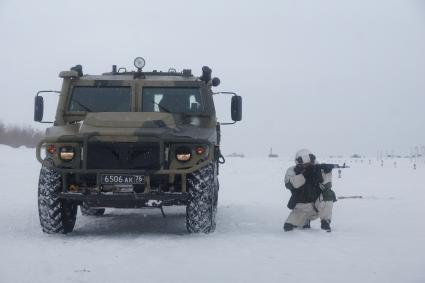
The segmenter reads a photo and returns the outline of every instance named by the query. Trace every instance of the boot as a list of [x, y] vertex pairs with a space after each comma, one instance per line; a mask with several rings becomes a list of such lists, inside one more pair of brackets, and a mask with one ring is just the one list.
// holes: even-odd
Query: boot
[[301, 228], [306, 229], [310, 229], [311, 228], [310, 224], [310, 220], [307, 220], [303, 227]]
[[327, 232], [331, 232], [330, 221], [331, 220], [321, 220], [321, 229], [327, 231]]
[[291, 231], [292, 230], [298, 226], [296, 226], [290, 223], [284, 223], [284, 224], [283, 228], [285, 232]]

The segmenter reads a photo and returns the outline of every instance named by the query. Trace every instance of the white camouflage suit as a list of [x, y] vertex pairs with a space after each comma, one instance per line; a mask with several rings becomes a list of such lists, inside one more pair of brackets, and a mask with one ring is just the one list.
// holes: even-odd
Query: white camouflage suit
[[[302, 227], [310, 221], [319, 218], [328, 222], [330, 224], [332, 216], [333, 201], [331, 200], [323, 201], [323, 190], [331, 190], [332, 184], [332, 171], [326, 173], [322, 170], [321, 170], [323, 182], [319, 183], [319, 186], [322, 190], [322, 191], [316, 201], [308, 203], [299, 203], [297, 202], [295, 206], [291, 211], [285, 223], [289, 223], [293, 225], [298, 227]], [[292, 191], [302, 188], [306, 184], [306, 180], [303, 174], [296, 174], [295, 170], [295, 166], [291, 166], [287, 171], [285, 175], [285, 184], [286, 188]], [[309, 162], [309, 159], [304, 161]]]

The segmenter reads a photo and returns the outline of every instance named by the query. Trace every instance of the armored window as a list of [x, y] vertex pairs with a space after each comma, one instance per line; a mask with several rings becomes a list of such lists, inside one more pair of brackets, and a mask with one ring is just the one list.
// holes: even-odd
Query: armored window
[[102, 112], [131, 112], [131, 87], [97, 87], [75, 86], [73, 89], [68, 108], [68, 111]]
[[180, 113], [191, 113], [202, 112], [204, 108], [203, 107], [199, 88], [179, 88], [167, 87], [163, 88], [149, 87], [144, 87], [142, 93], [142, 106], [141, 108], [143, 112], [157, 112]]

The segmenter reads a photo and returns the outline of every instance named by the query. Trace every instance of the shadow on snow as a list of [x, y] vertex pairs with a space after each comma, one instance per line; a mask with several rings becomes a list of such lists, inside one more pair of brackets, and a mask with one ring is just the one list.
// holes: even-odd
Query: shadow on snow
[[68, 235], [69, 237], [90, 236], [123, 236], [154, 235], [183, 235], [188, 234], [185, 225], [186, 218], [184, 209], [180, 208], [164, 208], [166, 214], [166, 218], [163, 217], [159, 209], [107, 209], [105, 215], [98, 217], [78, 215], [76, 225], [74, 231]]

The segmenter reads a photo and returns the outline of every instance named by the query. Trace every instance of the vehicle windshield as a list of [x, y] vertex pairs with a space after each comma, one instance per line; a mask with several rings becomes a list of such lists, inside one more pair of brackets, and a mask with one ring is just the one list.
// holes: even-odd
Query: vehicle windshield
[[142, 112], [156, 112], [179, 113], [192, 113], [203, 112], [204, 108], [202, 102], [200, 90], [199, 88], [166, 87], [165, 87], [144, 87], [142, 93]]
[[131, 87], [97, 87], [77, 86], [73, 88], [73, 90], [67, 111], [101, 112], [131, 112]]

